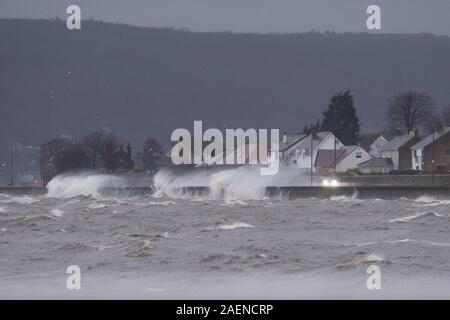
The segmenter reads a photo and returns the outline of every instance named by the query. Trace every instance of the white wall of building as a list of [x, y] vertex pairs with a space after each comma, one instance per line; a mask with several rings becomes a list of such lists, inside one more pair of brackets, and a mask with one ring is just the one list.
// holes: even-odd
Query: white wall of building
[[371, 159], [372, 157], [369, 153], [362, 148], [361, 147], [357, 147], [349, 154], [337, 164], [337, 168], [336, 168], [338, 172], [344, 172], [350, 169], [356, 169], [358, 168], [358, 164], [365, 162]]
[[423, 160], [423, 149], [413, 149], [411, 150], [412, 160], [412, 169], [415, 170], [422, 170]]

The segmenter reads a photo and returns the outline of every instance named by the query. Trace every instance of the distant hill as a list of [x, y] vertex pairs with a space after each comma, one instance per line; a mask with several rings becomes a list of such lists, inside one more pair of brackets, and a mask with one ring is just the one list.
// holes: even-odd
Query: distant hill
[[5, 153], [7, 140], [13, 139], [33, 144], [64, 133], [79, 136], [98, 127], [108, 126], [139, 147], [146, 136], [153, 135], [168, 147], [171, 131], [175, 128], [192, 126], [193, 119], [203, 120], [208, 127], [236, 127], [279, 128], [283, 131], [298, 132], [304, 125], [317, 119], [334, 93], [340, 90], [352, 90], [355, 96], [356, 106], [365, 130], [372, 130], [383, 126], [383, 112], [388, 97], [407, 88], [428, 91], [439, 104], [450, 104], [450, 38], [427, 34], [393, 35], [315, 33], [293, 34], [269, 34], [197, 33], [165, 29], [145, 28], [90, 21], [84, 21], [81, 31], [68, 31], [62, 20], [0, 20], [0, 148]]

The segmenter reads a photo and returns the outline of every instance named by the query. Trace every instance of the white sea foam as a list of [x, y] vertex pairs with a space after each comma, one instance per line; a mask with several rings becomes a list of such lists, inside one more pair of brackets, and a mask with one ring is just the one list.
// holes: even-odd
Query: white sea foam
[[432, 197], [426, 196], [421, 196], [414, 200], [414, 202], [424, 203], [428, 203], [435, 202], [438, 201]]
[[92, 209], [100, 209], [108, 207], [105, 204], [101, 203], [94, 203], [87, 206], [89, 207], [87, 208]]
[[423, 240], [407, 239], [402, 239], [400, 240], [390, 241], [390, 243], [398, 244], [407, 243], [416, 243], [430, 246], [445, 247], [450, 247], [450, 243], [446, 243]]
[[419, 203], [423, 206], [431, 206], [448, 205], [450, 204], [450, 200], [442, 200], [436, 199], [432, 197], [426, 196], [422, 196], [414, 200], [414, 202]]
[[232, 224], [219, 226], [217, 229], [226, 230], [233, 230], [239, 228], [253, 228], [253, 226], [249, 224], [240, 222], [237, 222]]
[[64, 211], [60, 209], [54, 208], [50, 210], [50, 212], [52, 215], [53, 216], [58, 217], [62, 217], [64, 213]]
[[232, 206], [237, 205], [246, 206], [247, 204], [247, 203], [241, 200], [225, 200], [224, 203], [220, 204], [220, 206]]
[[71, 198], [79, 196], [88, 196], [99, 197], [99, 190], [104, 187], [116, 187], [122, 185], [122, 179], [116, 176], [111, 175], [93, 174], [86, 174], [68, 175], [65, 174], [54, 177], [47, 185], [48, 191], [48, 197], [57, 198]]
[[40, 200], [38, 199], [40, 198], [28, 196], [18, 196], [3, 194], [1, 195], [0, 196], [0, 203], [7, 203], [26, 204], [31, 204]]
[[358, 202], [363, 200], [357, 199], [357, 193], [354, 193], [351, 197], [343, 195], [337, 196], [332, 196], [328, 199], [332, 201], [343, 202]]
[[441, 218], [444, 216], [437, 213], [431, 211], [427, 211], [427, 212], [420, 213], [400, 218], [388, 220], [389, 223], [404, 222], [408, 222], [417, 219], [428, 217], [434, 217]]
[[385, 261], [385, 259], [382, 255], [374, 253], [369, 253], [371, 254], [359, 254], [349, 258], [351, 259], [346, 259], [346, 261], [338, 263], [335, 268], [341, 269], [353, 267], [357, 266], [361, 264], [367, 264], [381, 262]]
[[163, 206], [167, 206], [176, 204], [176, 202], [174, 201], [164, 201], [156, 202], [152, 201], [148, 203], [151, 205], [156, 205]]
[[380, 262], [384, 261], [384, 257], [381, 255], [376, 254], [372, 253], [367, 255], [361, 259], [361, 262], [365, 263], [369, 263]]

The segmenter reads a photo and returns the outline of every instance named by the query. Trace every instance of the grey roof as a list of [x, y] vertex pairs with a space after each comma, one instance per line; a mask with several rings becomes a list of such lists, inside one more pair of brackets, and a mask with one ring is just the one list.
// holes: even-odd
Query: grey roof
[[376, 143], [376, 142], [380, 140], [384, 142], [384, 144], [389, 143], [389, 140], [384, 137], [383, 135], [380, 135], [378, 136], [372, 140], [373, 141], [369, 144], [369, 148], [370, 147]]
[[401, 135], [394, 138], [389, 142], [386, 144], [382, 146], [381, 151], [388, 151], [397, 150], [402, 146], [409, 141], [414, 138], [414, 135], [408, 135]]
[[[433, 134], [431, 134], [416, 144], [411, 147], [411, 149], [422, 149], [433, 142]], [[434, 139], [435, 140], [441, 137], [447, 133], [450, 132], [450, 127], [444, 127], [443, 130], [435, 132]]]
[[[305, 149], [307, 153], [304, 153], [308, 155], [310, 154], [311, 140], [311, 134], [310, 134], [299, 142], [300, 143], [296, 144], [296, 148], [301, 149]], [[313, 140], [313, 150], [315, 150], [320, 143], [329, 135], [332, 133], [328, 132], [318, 132], [314, 135], [317, 137]]]
[[358, 164], [358, 167], [393, 167], [393, 162], [391, 158], [373, 158], [365, 162]]
[[286, 150], [287, 149], [302, 139], [306, 137], [306, 135], [304, 134], [294, 134], [290, 135], [287, 135], [287, 141], [285, 142], [281, 142], [279, 146], [279, 150], [282, 151]]

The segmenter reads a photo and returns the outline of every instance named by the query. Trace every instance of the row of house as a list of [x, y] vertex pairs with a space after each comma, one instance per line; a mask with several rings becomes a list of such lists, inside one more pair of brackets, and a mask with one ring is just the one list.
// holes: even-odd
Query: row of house
[[[374, 173], [387, 173], [394, 170], [414, 170], [428, 172], [433, 171], [433, 158], [434, 160], [434, 169], [439, 172], [447, 172], [450, 167], [450, 126], [421, 139], [413, 132], [395, 137], [390, 141], [380, 135], [367, 148], [357, 145], [345, 146], [332, 132], [316, 132], [308, 135], [302, 134], [284, 134], [279, 149], [281, 166], [290, 168], [309, 169], [321, 174], [337, 173], [343, 173], [351, 169], [356, 169], [365, 174]], [[229, 154], [219, 154], [214, 157], [238, 157], [242, 155], [248, 158], [253, 154], [257, 154], [259, 149], [264, 148], [265, 152], [270, 153], [270, 149], [266, 146], [257, 145], [253, 146], [247, 144], [237, 148]], [[248, 163], [246, 158], [243, 163]]]
[[357, 169], [362, 173], [387, 173], [395, 170], [402, 171], [418, 171], [426, 173], [434, 172], [447, 173], [450, 169], [450, 127], [445, 127], [421, 139], [415, 132], [395, 137], [389, 141], [383, 136], [377, 137], [367, 149], [357, 145], [345, 146], [330, 132], [319, 132], [314, 135], [305, 136], [297, 135], [283, 137], [282, 162], [287, 167], [311, 168], [310, 147], [312, 137], [313, 141], [312, 161], [315, 171], [320, 173], [345, 172], [350, 169]]
[[280, 145], [281, 162], [282, 166], [289, 167], [293, 167], [303, 169], [308, 169], [312, 167], [314, 171], [321, 173], [340, 172], [344, 172], [348, 170], [357, 168], [358, 164], [365, 162], [373, 158], [365, 149], [360, 146], [355, 145], [351, 146], [344, 146], [342, 142], [330, 132], [317, 132], [309, 135], [289, 135], [285, 134]]

